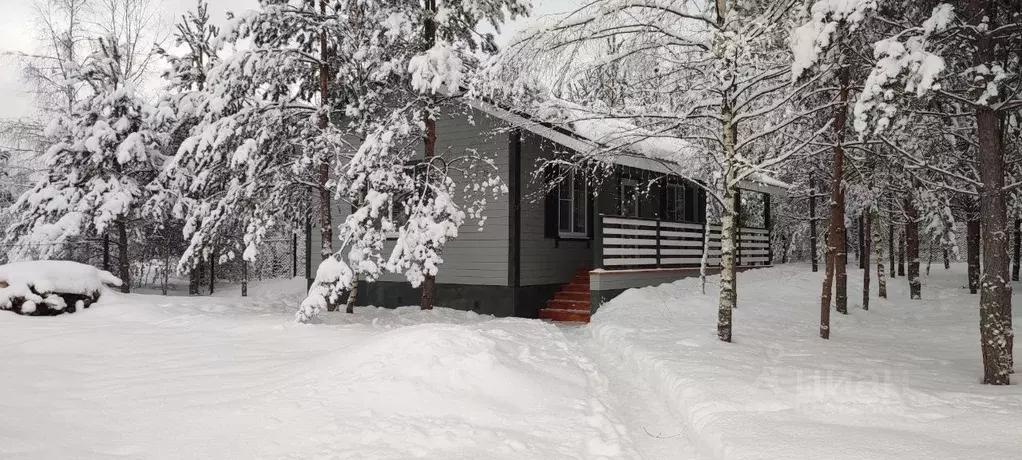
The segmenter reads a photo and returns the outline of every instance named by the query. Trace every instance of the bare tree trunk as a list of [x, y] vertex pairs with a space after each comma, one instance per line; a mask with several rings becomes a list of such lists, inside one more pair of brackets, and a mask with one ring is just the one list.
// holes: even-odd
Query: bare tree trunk
[[[437, 137], [436, 128], [436, 123], [430, 114], [426, 114], [424, 122], [426, 127], [425, 132], [425, 147], [424, 158], [426, 162], [435, 156], [435, 146]], [[426, 310], [432, 309], [435, 301], [435, 275], [427, 274], [421, 286], [421, 294], [420, 305], [421, 309]], [[430, 180], [427, 173], [426, 181]]]
[[850, 69], [847, 65], [842, 37], [839, 35], [834, 39], [840, 51], [839, 64], [840, 104], [836, 111], [834, 128], [837, 139], [834, 150], [830, 208], [830, 226], [828, 232], [828, 272], [825, 278], [825, 283], [821, 297], [821, 337], [829, 340], [830, 324], [830, 308], [831, 292], [830, 283], [832, 279], [835, 287], [834, 295], [838, 312], [847, 314], [847, 278], [846, 267], [847, 255], [844, 219], [844, 193], [842, 189], [844, 150], [843, 146], [847, 124], [847, 115], [849, 96]]
[[[435, 155], [435, 148], [437, 137], [436, 123], [433, 113], [427, 110], [424, 114], [425, 133], [424, 144], [424, 162], [428, 164]], [[426, 48], [430, 49], [436, 44], [436, 24], [433, 17], [437, 10], [436, 0], [425, 0], [426, 16], [423, 32]], [[421, 288], [420, 308], [424, 310], [432, 309], [434, 304], [436, 285], [434, 275], [427, 274]], [[425, 180], [428, 184], [431, 179], [427, 171]]]
[[899, 234], [898, 255], [898, 276], [905, 277], [906, 245], [906, 232], [904, 228]]
[[[741, 190], [736, 186], [734, 190], [734, 225], [735, 229], [733, 238], [735, 250], [735, 256], [734, 261], [735, 272], [731, 279], [732, 290], [734, 294], [734, 300], [732, 308], [738, 309], [737, 288], [737, 271], [742, 265], [742, 256], [741, 233], [742, 224], [741, 201]], [[732, 123], [731, 130], [732, 132], [731, 137], [733, 144], [737, 144], [737, 127]]]
[[[820, 337], [824, 339], [829, 339], [830, 333], [830, 312], [833, 292], [835, 259], [835, 252], [831, 244], [830, 232], [828, 232], [828, 246], [825, 255], [825, 275], [821, 297], [820, 314]], [[834, 205], [832, 203], [832, 214]]]
[[934, 241], [931, 239], [929, 243], [928, 256], [927, 264], [926, 269], [926, 276], [930, 275], [931, 268], [933, 260], [934, 248]]
[[968, 275], [968, 282], [970, 294], [977, 294], [979, 291], [980, 267], [980, 240], [981, 226], [978, 217], [973, 217], [967, 223], [967, 253]]
[[833, 185], [837, 200], [832, 206], [832, 238], [835, 238], [834, 245], [836, 250], [834, 271], [835, 285], [835, 305], [838, 312], [847, 315], [847, 243], [846, 239], [847, 231], [845, 224], [845, 193], [842, 186], [843, 182], [844, 143], [847, 127], [848, 104], [850, 99], [850, 69], [847, 59], [843, 38], [839, 37], [837, 42], [841, 52], [839, 60], [839, 82], [840, 86], [839, 99], [840, 104], [835, 118], [836, 142], [834, 153], [834, 172]]
[[864, 221], [864, 216], [860, 214], [857, 218], [858, 236], [858, 252], [857, 254], [859, 269], [865, 269], [868, 265], [865, 261], [865, 255], [866, 241], [864, 233], [865, 224]]
[[[878, 293], [878, 298], [887, 298], [887, 288], [884, 270], [883, 249], [881, 230], [878, 229], [876, 232], [872, 234], [875, 250], [877, 271]], [[874, 213], [872, 220], [877, 220], [878, 214]]]
[[[842, 314], [847, 314], [847, 301], [848, 297], [847, 290], [847, 253], [846, 238], [847, 232], [844, 224], [845, 214], [845, 194], [843, 189], [839, 189], [839, 201], [837, 205], [838, 214], [840, 229], [836, 232], [838, 240], [838, 251], [835, 255], [835, 303], [836, 311]], [[841, 187], [840, 182], [837, 186]]]
[[[1004, 182], [1003, 135], [1000, 118], [990, 107], [976, 108], [980, 178], [984, 187], [980, 190], [981, 227], [983, 248], [982, 255], [983, 262], [980, 283], [980, 325], [984, 373], [984, 383], [995, 385], [1008, 385], [1013, 368], [1013, 336], [1011, 312], [1011, 298], [1012, 290], [1009, 279], [1007, 206], [1003, 190]], [[981, 42], [979, 54], [989, 51]], [[989, 37], [980, 41], [989, 41]]]
[[911, 299], [921, 299], [920, 261], [919, 256], [919, 248], [920, 244], [918, 226], [918, 213], [911, 198], [905, 199], [905, 205], [907, 221], [905, 231], [907, 243], [908, 273]]
[[131, 282], [130, 267], [129, 244], [126, 225], [122, 220], [118, 220], [115, 225], [118, 236], [118, 242], [119, 250], [118, 265], [119, 277], [123, 283], [121, 287], [121, 292], [126, 293], [130, 293]]
[[863, 309], [868, 311], [870, 296], [870, 272], [869, 268], [870, 260], [870, 240], [867, 235], [871, 234], [872, 226], [872, 220], [871, 215], [867, 213], [864, 217], [860, 217], [860, 222], [864, 221], [863, 227], [863, 231], [860, 235], [862, 253], [861, 257], [861, 261], [865, 269], [863, 271]]
[[[333, 246], [333, 232], [331, 206], [331, 192], [327, 186], [330, 176], [331, 163], [328, 158], [323, 158], [317, 168], [319, 222], [321, 237], [321, 260], [325, 260], [334, 254]], [[328, 44], [325, 30], [320, 33], [318, 74], [319, 80], [320, 104], [320, 112], [318, 116], [318, 127], [323, 135], [330, 125], [330, 106], [331, 102], [329, 92], [330, 74]], [[336, 298], [332, 299], [327, 298], [327, 311], [336, 311], [338, 307]], [[319, 13], [325, 17], [327, 0], [319, 0]]]
[[810, 187], [809, 208], [810, 218], [809, 222], [810, 240], [810, 252], [812, 272], [818, 272], [818, 244], [817, 227], [816, 204], [816, 195], [817, 191], [815, 181], [815, 176], [810, 172]]
[[248, 261], [241, 259], [242, 269], [242, 276], [241, 293], [242, 297], [248, 297]]
[[[737, 233], [735, 201], [733, 194], [733, 186], [725, 184], [724, 207], [722, 218], [721, 253], [721, 271], [720, 292], [718, 310], [718, 338], [723, 342], [732, 342], [732, 318], [737, 298], [735, 290], [736, 269], [735, 262], [735, 252], [737, 240]], [[733, 144], [731, 144], [728, 169], [725, 180], [728, 183], [735, 178], [734, 167]], [[724, 138], [730, 138], [729, 134]]]
[[896, 269], [895, 232], [895, 227], [893, 219], [893, 215], [889, 215], [891, 218], [888, 229], [889, 257], [889, 270], [891, 278], [896, 278]]
[[359, 276], [356, 274], [352, 279], [351, 285], [349, 287], [349, 293], [346, 305], [346, 313], [350, 314], [354, 314], [354, 307], [357, 300], [358, 290]]
[[707, 271], [710, 247], [710, 234], [711, 232], [709, 227], [710, 215], [710, 204], [708, 201], [705, 206], [703, 228], [702, 254], [700, 262], [700, 278], [701, 292], [704, 296], [706, 293]]
[[1022, 230], [1022, 219], [1016, 218], [1014, 222], [1013, 234], [1014, 238], [1012, 277], [1012, 281], [1019, 281], [1020, 277], [1020, 262], [1022, 262]]
[[212, 295], [214, 294], [215, 284], [216, 259], [216, 255], [215, 250], [211, 250], [210, 254], [209, 267], [209, 294]]
[[170, 245], [166, 238], [164, 239], [163, 254], [164, 264], [161, 279], [161, 291], [162, 295], [168, 295], [169, 283], [170, 261]]
[[189, 295], [199, 295], [200, 285], [201, 281], [199, 275], [199, 271], [196, 267], [192, 267], [189, 271]]
[[731, 106], [725, 102], [722, 107], [724, 134], [725, 170], [723, 189], [724, 189], [721, 237], [721, 275], [718, 311], [718, 339], [725, 342], [732, 342], [733, 311], [737, 306], [736, 277], [736, 250], [738, 243], [738, 198], [734, 183], [737, 176], [736, 168], [735, 137], [736, 131], [732, 129], [733, 114]]

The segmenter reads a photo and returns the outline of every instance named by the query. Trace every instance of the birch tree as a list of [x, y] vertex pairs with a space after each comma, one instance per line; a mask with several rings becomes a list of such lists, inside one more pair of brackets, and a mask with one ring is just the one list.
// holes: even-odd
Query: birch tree
[[[557, 120], [571, 123], [601, 121], [611, 128], [600, 141], [606, 148], [580, 153], [569, 162], [576, 168], [592, 168], [592, 163], [607, 162], [609, 157], [634, 155], [660, 162], [672, 172], [700, 184], [722, 210], [722, 247], [717, 336], [723, 341], [732, 341], [732, 311], [737, 304], [735, 252], [738, 240], [736, 195], [741, 183], [767, 179], [765, 175], [796, 155], [811, 154], [810, 142], [783, 134], [797, 128], [815, 131], [808, 119], [831, 105], [827, 103], [799, 108], [795, 101], [799, 86], [815, 84], [815, 78], [796, 84], [787, 77], [791, 54], [785, 42], [798, 2], [721, 1], [706, 3], [677, 0], [657, 3], [618, 1], [588, 3], [540, 32], [522, 39], [521, 50], [540, 50], [539, 59], [530, 59], [541, 71], [562, 75], [553, 81], [551, 106], [562, 106]], [[581, 107], [578, 101], [562, 101], [571, 82], [592, 72], [629, 72], [628, 87], [611, 101]], [[668, 149], [646, 148], [657, 142], [676, 146], [674, 153], [665, 153]]]

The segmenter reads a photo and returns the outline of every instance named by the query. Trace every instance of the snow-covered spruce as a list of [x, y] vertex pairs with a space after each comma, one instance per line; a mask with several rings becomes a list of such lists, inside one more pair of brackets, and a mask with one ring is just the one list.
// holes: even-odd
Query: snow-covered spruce
[[48, 316], [74, 312], [79, 309], [88, 307], [98, 300], [105, 285], [121, 286], [122, 281], [108, 272], [88, 265], [70, 261], [23, 261], [0, 266], [0, 310], [10, 310], [23, 315]]
[[[507, 191], [492, 160], [471, 149], [456, 151], [437, 151], [436, 121], [466, 109], [458, 99], [483, 98], [503, 91], [501, 85], [491, 85], [493, 74], [480, 57], [495, 52], [492, 34], [476, 34], [475, 29], [482, 23], [498, 24], [528, 13], [530, 6], [525, 0], [479, 0], [470, 2], [440, 2], [433, 6], [408, 3], [361, 5], [359, 15], [368, 19], [356, 25], [374, 39], [357, 53], [363, 60], [363, 66], [372, 70], [363, 81], [335, 81], [355, 98], [344, 110], [353, 120], [347, 128], [363, 140], [349, 157], [333, 159], [337, 178], [327, 185], [338, 198], [351, 204], [351, 212], [339, 226], [340, 248], [322, 247], [323, 254], [330, 256], [296, 319], [305, 322], [322, 307], [329, 307], [360, 278], [372, 282], [385, 271], [402, 275], [414, 286], [423, 286], [423, 307], [432, 306], [432, 282], [443, 262], [442, 251], [467, 220], [483, 225], [485, 204]], [[334, 229], [322, 224], [323, 241], [327, 242]], [[398, 237], [391, 250], [382, 244], [389, 235]], [[355, 10], [350, 5], [340, 13], [349, 14]], [[365, 69], [350, 69], [355, 74], [365, 73]], [[375, 23], [367, 18], [383, 18]]]
[[26, 191], [13, 207], [20, 220], [8, 229], [8, 239], [20, 243], [12, 252], [11, 259], [47, 258], [55, 256], [65, 243], [115, 230], [116, 244], [120, 247], [118, 264], [119, 276], [125, 280], [125, 287], [130, 286], [129, 237], [130, 226], [141, 217], [142, 206], [149, 193], [147, 187], [162, 160], [159, 150], [159, 136], [150, 123], [152, 109], [123, 73], [129, 55], [123, 44], [111, 39], [96, 40], [97, 49], [67, 84], [87, 85], [93, 93], [67, 113], [53, 120], [44, 135], [53, 142], [45, 154], [46, 171], [31, 190]]

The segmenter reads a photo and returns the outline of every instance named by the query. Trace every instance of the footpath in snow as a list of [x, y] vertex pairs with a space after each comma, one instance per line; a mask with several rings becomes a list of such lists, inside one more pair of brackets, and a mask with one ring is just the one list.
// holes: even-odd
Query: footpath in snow
[[579, 344], [566, 338], [558, 326], [534, 320], [500, 319], [446, 309], [422, 312], [415, 308], [392, 310], [361, 308], [355, 315], [329, 314], [322, 325], [297, 325], [289, 322], [299, 301], [304, 280], [253, 286], [253, 298], [199, 298], [106, 294], [95, 307], [70, 315], [42, 318], [0, 313], [0, 458], [53, 459], [166, 458], [267, 459], [585, 459], [636, 458], [628, 432], [619, 419], [606, 382]]
[[[709, 295], [701, 295], [697, 278], [657, 287], [630, 290], [601, 308], [586, 331], [597, 346], [651, 388], [683, 427], [685, 434], [703, 458], [784, 460], [818, 458], [831, 460], [874, 459], [1018, 459], [1022, 453], [1022, 386], [996, 387], [981, 385], [977, 300], [964, 289], [964, 267], [936, 268], [924, 280], [923, 301], [909, 301], [905, 277], [889, 281], [889, 300], [872, 299], [869, 312], [861, 309], [861, 270], [849, 268], [850, 313], [846, 317], [833, 312], [831, 341], [818, 339], [819, 294], [823, 273], [812, 273], [808, 266], [796, 265], [750, 271], [739, 275], [739, 307], [734, 316], [734, 344], [723, 344], [716, 339], [716, 278], [710, 278]], [[1022, 324], [1017, 307], [1015, 324]]]

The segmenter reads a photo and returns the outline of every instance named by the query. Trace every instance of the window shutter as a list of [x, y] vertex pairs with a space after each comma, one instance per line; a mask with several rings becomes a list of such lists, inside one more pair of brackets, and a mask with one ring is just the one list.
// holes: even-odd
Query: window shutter
[[553, 185], [557, 179], [559, 169], [557, 165], [547, 164], [544, 169], [544, 185], [547, 190], [544, 202], [544, 237], [549, 238], [558, 238], [558, 187]]

